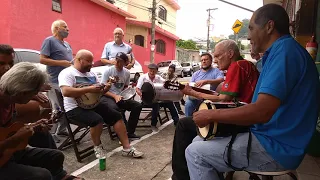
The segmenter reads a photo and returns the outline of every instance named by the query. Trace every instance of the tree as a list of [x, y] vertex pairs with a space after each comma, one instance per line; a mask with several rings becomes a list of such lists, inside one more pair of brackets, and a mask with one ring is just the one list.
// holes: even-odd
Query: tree
[[176, 46], [184, 49], [191, 49], [198, 50], [196, 43], [195, 41], [194, 43], [194, 41], [190, 39], [191, 40], [185, 40], [179, 39], [181, 40], [176, 41]]

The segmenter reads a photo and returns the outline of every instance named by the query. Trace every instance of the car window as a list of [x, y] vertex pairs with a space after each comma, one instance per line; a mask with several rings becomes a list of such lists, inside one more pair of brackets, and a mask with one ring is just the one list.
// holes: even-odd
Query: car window
[[40, 63], [40, 55], [38, 53], [25, 51], [17, 51], [16, 54], [18, 54], [19, 58], [19, 61], [24, 62], [39, 63]]
[[40, 70], [45, 71], [46, 71], [46, 66], [42, 64], [40, 64], [40, 56], [39, 54], [35, 52], [25, 51], [16, 51], [15, 59], [17, 59], [13, 62], [15, 63], [22, 62], [30, 62], [35, 64]]
[[182, 63], [181, 66], [184, 67], [190, 66], [190, 63]]

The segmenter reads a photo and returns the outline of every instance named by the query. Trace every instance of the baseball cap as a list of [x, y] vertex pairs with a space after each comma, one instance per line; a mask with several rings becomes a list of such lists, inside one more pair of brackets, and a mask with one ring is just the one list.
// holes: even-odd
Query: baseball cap
[[118, 52], [116, 55], [116, 60], [122, 60], [126, 62], [128, 61], [128, 56], [124, 53], [122, 52]]
[[158, 66], [156, 64], [152, 63], [148, 65], [148, 68], [151, 69], [158, 69]]

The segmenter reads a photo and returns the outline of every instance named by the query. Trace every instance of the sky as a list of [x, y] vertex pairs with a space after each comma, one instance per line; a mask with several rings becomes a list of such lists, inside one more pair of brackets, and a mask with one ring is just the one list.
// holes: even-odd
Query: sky
[[[205, 40], [207, 39], [207, 25], [208, 13], [205, 9], [214, 8], [218, 8], [217, 10], [211, 11], [211, 16], [212, 16], [210, 24], [214, 24], [211, 26], [210, 37], [224, 35], [228, 38], [228, 35], [233, 34], [232, 26], [237, 19], [241, 20], [245, 18], [250, 19], [253, 13], [230, 5], [217, 0], [178, 0], [181, 9], [177, 11], [176, 26], [176, 34], [182, 39], [192, 39], [197, 40], [197, 38]], [[262, 0], [226, 0], [229, 2], [248, 8], [248, 9], [255, 10], [262, 6]]]

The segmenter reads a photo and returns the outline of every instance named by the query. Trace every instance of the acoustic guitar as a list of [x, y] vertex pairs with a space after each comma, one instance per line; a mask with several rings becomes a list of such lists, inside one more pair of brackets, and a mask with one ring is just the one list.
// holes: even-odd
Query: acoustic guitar
[[[75, 98], [76, 102], [77, 102], [78, 106], [84, 109], [92, 109], [96, 107], [100, 102], [100, 100], [103, 94], [101, 93], [85, 93], [79, 97]], [[88, 83], [83, 83], [75, 86], [77, 88], [81, 88], [93, 85]], [[111, 76], [110, 75], [108, 82], [113, 83], [117, 82], [118, 80], [119, 79]], [[100, 85], [96, 85], [102, 90], [105, 86], [104, 84], [98, 84]]]
[[[30, 137], [21, 137], [21, 140], [17, 146], [6, 149], [5, 150], [1, 155], [0, 153], [0, 168], [9, 161], [13, 154], [18, 151], [25, 149], [28, 144], [29, 138]], [[23, 127], [25, 126], [25, 124], [21, 122], [15, 122], [8, 127], [0, 127], [0, 142], [12, 136], [17, 132]], [[36, 132], [40, 130], [41, 126], [43, 123], [52, 124], [56, 122], [62, 114], [62, 111], [54, 111], [52, 114], [51, 118], [47, 120], [42, 123], [35, 123], [32, 125], [30, 125], [34, 132]]]

